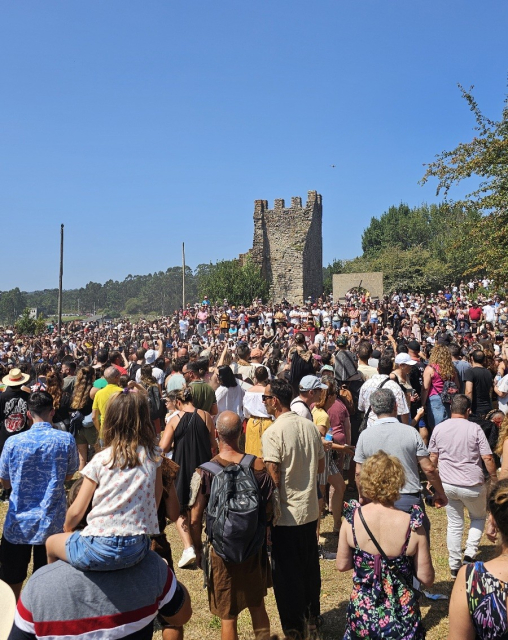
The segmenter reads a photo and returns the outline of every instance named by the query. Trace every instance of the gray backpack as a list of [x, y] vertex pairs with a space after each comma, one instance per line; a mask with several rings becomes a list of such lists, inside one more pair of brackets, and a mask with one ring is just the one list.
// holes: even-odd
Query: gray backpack
[[266, 533], [266, 513], [257, 483], [251, 467], [255, 459], [254, 455], [246, 455], [239, 463], [224, 467], [213, 461], [202, 464], [200, 468], [213, 474], [210, 496], [206, 512], [206, 534], [215, 552], [226, 562], [241, 563], [258, 552], [264, 542]]

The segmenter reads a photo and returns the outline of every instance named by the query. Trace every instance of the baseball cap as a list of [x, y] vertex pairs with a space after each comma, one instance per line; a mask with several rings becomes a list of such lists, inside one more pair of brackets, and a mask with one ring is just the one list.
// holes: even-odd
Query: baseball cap
[[320, 381], [318, 377], [312, 375], [308, 375], [303, 377], [299, 384], [299, 389], [302, 391], [308, 391], [318, 389], [327, 389], [328, 387]]
[[157, 356], [157, 352], [153, 349], [148, 349], [145, 355], [145, 361], [147, 364], [151, 364], [156, 360]]
[[321, 369], [320, 373], [322, 374], [327, 371], [329, 371], [333, 372], [333, 367], [330, 365], [324, 365]]
[[345, 346], [348, 344], [348, 340], [346, 336], [342, 335], [336, 339], [336, 344], [339, 346]]
[[417, 361], [413, 360], [407, 353], [399, 353], [395, 358], [395, 364], [398, 365], [405, 364], [409, 365], [413, 365], [417, 364]]
[[413, 351], [414, 351], [418, 353], [420, 352], [421, 347], [420, 343], [416, 340], [412, 340], [407, 343], [407, 347]]
[[407, 353], [398, 353], [395, 357], [395, 364], [416, 364], [416, 360], [413, 360], [409, 354]]

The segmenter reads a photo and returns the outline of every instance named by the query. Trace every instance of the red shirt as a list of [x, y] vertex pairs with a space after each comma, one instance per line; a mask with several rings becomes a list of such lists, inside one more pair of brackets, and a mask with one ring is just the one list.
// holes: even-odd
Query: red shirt
[[469, 310], [469, 316], [472, 322], [478, 322], [482, 314], [482, 309], [478, 306], [477, 308], [471, 307]]
[[346, 407], [343, 402], [337, 399], [327, 412], [329, 417], [335, 444], [346, 444], [346, 439], [345, 422], [350, 417]]

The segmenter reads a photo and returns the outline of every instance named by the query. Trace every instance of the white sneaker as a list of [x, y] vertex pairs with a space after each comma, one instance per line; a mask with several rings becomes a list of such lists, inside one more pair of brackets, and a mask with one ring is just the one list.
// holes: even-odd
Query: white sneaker
[[191, 564], [196, 560], [196, 556], [195, 551], [193, 546], [190, 547], [185, 549], [184, 550], [181, 557], [178, 563], [178, 568], [183, 568]]

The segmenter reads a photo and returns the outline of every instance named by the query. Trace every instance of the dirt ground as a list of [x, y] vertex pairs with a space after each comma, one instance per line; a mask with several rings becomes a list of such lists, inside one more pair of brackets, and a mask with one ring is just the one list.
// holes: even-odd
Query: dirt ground
[[[352, 585], [351, 572], [341, 574], [337, 572], [333, 561], [321, 560], [322, 585], [321, 594], [322, 613], [325, 621], [322, 631], [323, 640], [336, 640], [342, 637], [347, 606]], [[177, 578], [184, 583], [191, 594], [193, 606], [193, 615], [185, 630], [185, 637], [189, 640], [218, 640], [220, 636], [220, 621], [210, 614], [201, 571], [197, 569], [180, 569], [176, 568]], [[452, 584], [449, 578], [446, 545], [446, 515], [444, 511], [431, 508], [428, 511], [432, 526], [431, 539], [433, 561], [436, 572], [436, 581], [430, 592], [450, 595]], [[443, 640], [448, 634], [448, 600], [432, 601], [424, 598], [421, 604], [422, 614], [427, 632], [427, 640]], [[336, 551], [337, 536], [332, 533], [333, 524], [331, 516], [327, 516], [322, 522], [321, 533], [325, 548], [330, 551]], [[282, 634], [272, 589], [270, 590], [266, 602], [273, 633]], [[172, 546], [174, 559], [176, 564], [183, 550], [175, 528], [172, 524], [166, 531]], [[253, 637], [248, 612], [243, 612], [239, 619], [239, 635], [241, 640]], [[480, 559], [488, 560], [495, 552], [495, 548], [484, 536], [480, 549]], [[7, 503], [0, 503], [0, 527], [2, 527], [7, 509]], [[161, 640], [161, 634], [159, 630], [154, 636], [157, 640]]]

